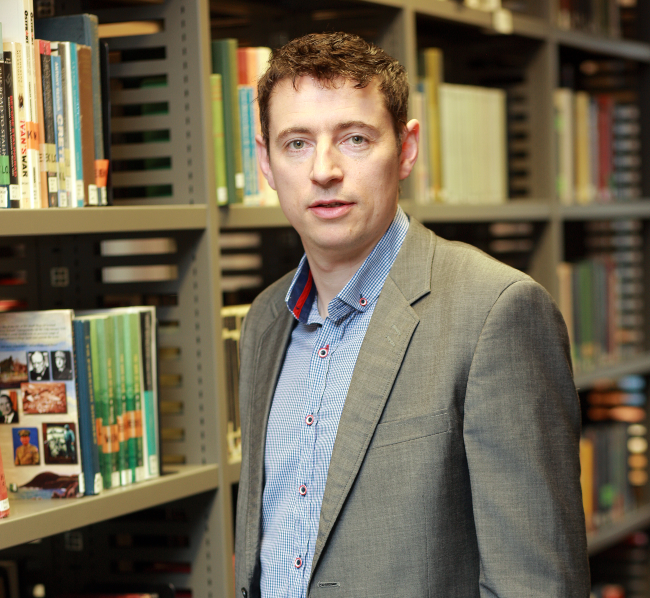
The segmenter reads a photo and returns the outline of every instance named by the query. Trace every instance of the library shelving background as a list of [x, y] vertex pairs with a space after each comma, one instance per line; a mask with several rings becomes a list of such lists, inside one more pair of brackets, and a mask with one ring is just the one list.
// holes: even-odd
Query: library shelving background
[[[402, 186], [404, 210], [443, 236], [472, 243], [530, 274], [548, 289], [570, 321], [577, 384], [584, 406], [585, 458], [593, 463], [589, 543], [595, 596], [650, 597], [650, 503], [646, 497], [647, 472], [646, 383], [650, 370], [650, 317], [647, 279], [650, 247], [650, 4], [649, 0], [501, 0], [375, 0], [300, 1], [296, 0], [177, 0], [132, 2], [88, 0], [35, 1], [36, 15], [96, 13], [110, 48], [113, 206], [76, 209], [4, 210], [0, 216], [0, 271], [21, 272], [22, 285], [0, 286], [0, 300], [19, 300], [24, 309], [87, 308], [142, 303], [158, 306], [163, 475], [157, 480], [76, 500], [11, 503], [12, 515], [0, 523], [0, 561], [16, 561], [25, 597], [42, 583], [48, 596], [93, 582], [145, 585], [173, 583], [179, 596], [201, 598], [233, 597], [233, 521], [239, 466], [234, 456], [236, 420], [228, 389], [232, 384], [231, 351], [222, 340], [222, 307], [249, 303], [262, 289], [297, 264], [303, 249], [277, 206], [217, 205], [211, 102], [212, 40], [236, 38], [240, 47], [276, 47], [303, 33], [340, 30], [353, 32], [380, 45], [407, 67], [424, 119], [430, 132], [433, 114], [427, 111], [427, 69], [421, 65], [427, 49], [437, 48], [444, 84], [500, 90], [506, 116], [497, 135], [504, 158], [503, 172], [475, 174], [504, 178], [503, 198], [487, 199], [428, 191], [436, 184], [428, 167], [436, 150], [427, 144], [419, 171]], [[168, 279], [112, 284], [101, 279], [104, 267], [170, 265]], [[102, 240], [162, 239], [165, 252], [151, 255], [102, 255]], [[596, 299], [604, 291], [629, 307], [613, 315], [607, 301]], [[115, 37], [108, 25], [139, 22], [129, 35]], [[583, 114], [565, 108], [583, 105]], [[154, 86], [137, 83], [156, 79]]]

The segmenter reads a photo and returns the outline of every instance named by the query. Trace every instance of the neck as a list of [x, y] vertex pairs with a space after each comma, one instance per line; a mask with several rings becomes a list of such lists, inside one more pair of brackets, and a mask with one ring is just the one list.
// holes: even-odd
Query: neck
[[323, 256], [313, 255], [313, 252], [306, 252], [308, 259], [311, 272], [317, 291], [319, 314], [325, 319], [328, 315], [328, 306], [331, 300], [341, 291], [354, 275], [363, 263], [368, 254], [363, 254], [353, 259], [339, 260], [324, 259]]

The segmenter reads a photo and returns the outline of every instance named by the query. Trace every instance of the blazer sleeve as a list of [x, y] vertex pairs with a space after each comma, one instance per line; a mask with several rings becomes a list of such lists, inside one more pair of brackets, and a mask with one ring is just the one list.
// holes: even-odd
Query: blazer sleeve
[[551, 596], [589, 597], [590, 588], [585, 526], [580, 484], [579, 441], [581, 420], [579, 402], [573, 381], [568, 337], [563, 319], [547, 292], [534, 281], [517, 281], [507, 287], [495, 302], [486, 319], [473, 356], [465, 396], [463, 433], [470, 476], [472, 503], [480, 556], [480, 598], [539, 598]]

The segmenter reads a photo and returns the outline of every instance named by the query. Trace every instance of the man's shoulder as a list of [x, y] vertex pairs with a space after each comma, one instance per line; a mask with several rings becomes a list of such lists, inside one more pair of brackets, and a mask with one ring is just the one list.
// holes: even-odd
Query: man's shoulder
[[285, 298], [295, 273], [294, 269], [273, 283], [258, 295], [253, 302], [249, 311], [246, 317], [247, 323], [247, 327], [250, 328], [249, 323], [253, 323], [259, 325], [265, 321], [269, 322], [288, 311], [286, 307]]

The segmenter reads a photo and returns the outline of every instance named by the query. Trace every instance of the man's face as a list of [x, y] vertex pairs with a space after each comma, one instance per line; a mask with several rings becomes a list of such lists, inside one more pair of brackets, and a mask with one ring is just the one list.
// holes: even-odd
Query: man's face
[[57, 370], [62, 371], [65, 369], [65, 356], [60, 354], [55, 354], [55, 363]]
[[6, 395], [2, 395], [0, 398], [0, 414], [5, 415], [9, 415], [12, 411], [12, 404], [10, 399]]
[[20, 436], [20, 440], [22, 444], [23, 445], [25, 446], [29, 444], [30, 439], [29, 436]]
[[271, 187], [277, 190], [282, 208], [290, 223], [299, 233], [308, 256], [323, 256], [329, 259], [358, 261], [368, 255], [389, 226], [396, 212], [400, 181], [408, 176], [417, 156], [417, 122], [410, 122], [400, 154], [390, 114], [385, 106], [384, 98], [375, 81], [361, 89], [354, 89], [354, 82], [338, 80], [331, 86], [325, 87], [310, 77], [301, 77], [295, 89], [289, 80], [281, 81], [274, 90], [270, 100], [269, 119], [269, 148], [258, 138], [261, 167]]
[[33, 370], [39, 374], [41, 374], [44, 372], [46, 365], [43, 356], [41, 352], [33, 352], [31, 359]]

